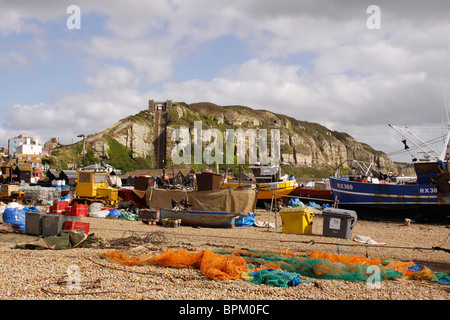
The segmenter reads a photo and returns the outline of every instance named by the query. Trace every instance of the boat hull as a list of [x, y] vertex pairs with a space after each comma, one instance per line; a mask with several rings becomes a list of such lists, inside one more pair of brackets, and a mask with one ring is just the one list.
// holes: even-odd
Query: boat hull
[[214, 211], [177, 211], [160, 208], [160, 219], [181, 219], [181, 225], [188, 226], [202, 227], [221, 228], [230, 228], [234, 227], [236, 222], [240, 219], [247, 216], [246, 214], [224, 212]]
[[[271, 200], [274, 194], [279, 195], [275, 198], [279, 198], [283, 195], [288, 195], [297, 188], [297, 184], [295, 180], [291, 180], [289, 181], [285, 181], [269, 183], [263, 183], [257, 184], [256, 188], [258, 192], [257, 196], [257, 200]], [[245, 184], [237, 182], [232, 181], [232, 182], [223, 183], [221, 186], [222, 189], [231, 188], [236, 188], [245, 186]]]
[[435, 218], [440, 217], [446, 217], [450, 211], [450, 206], [439, 193], [437, 186], [433, 185], [409, 184], [404, 185], [367, 183], [340, 178], [330, 177], [330, 183], [334, 199], [337, 201], [339, 207], [354, 210], [361, 216], [366, 216], [393, 217], [391, 218], [408, 216], [417, 218], [431, 217]]
[[333, 196], [331, 190], [324, 190], [318, 189], [304, 188], [298, 187], [291, 192], [290, 195], [295, 196], [307, 198], [319, 199], [328, 200], [333, 200]]

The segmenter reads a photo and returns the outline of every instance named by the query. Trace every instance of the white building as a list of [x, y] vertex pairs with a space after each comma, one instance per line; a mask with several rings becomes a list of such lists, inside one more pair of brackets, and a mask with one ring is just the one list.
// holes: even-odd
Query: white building
[[8, 139], [8, 155], [12, 158], [17, 153], [19, 154], [38, 155], [42, 153], [42, 145], [40, 145], [38, 139], [34, 139], [33, 137], [24, 137], [21, 135]]

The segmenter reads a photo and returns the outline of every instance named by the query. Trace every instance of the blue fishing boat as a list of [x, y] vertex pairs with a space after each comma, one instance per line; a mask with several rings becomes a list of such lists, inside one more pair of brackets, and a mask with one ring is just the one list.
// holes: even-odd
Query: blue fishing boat
[[435, 152], [435, 156], [432, 159], [430, 153], [426, 153], [425, 159], [417, 160], [413, 163], [416, 175], [415, 182], [389, 182], [376, 179], [371, 179], [370, 175], [356, 177], [330, 177], [330, 183], [334, 199], [339, 207], [354, 210], [362, 217], [399, 218], [409, 217], [416, 220], [425, 219], [447, 218], [450, 214], [450, 172], [448, 164], [450, 135], [447, 135], [444, 144], [444, 150], [440, 153]]

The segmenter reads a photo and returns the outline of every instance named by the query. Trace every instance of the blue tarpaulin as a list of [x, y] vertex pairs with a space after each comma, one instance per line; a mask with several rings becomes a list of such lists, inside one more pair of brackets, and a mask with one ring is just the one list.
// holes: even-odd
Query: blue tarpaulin
[[20, 230], [25, 230], [25, 211], [24, 209], [14, 208], [6, 208], [3, 213], [3, 222], [18, 226]]
[[122, 213], [115, 208], [109, 210], [109, 214], [106, 217], [120, 218], [121, 214]]
[[249, 212], [247, 217], [242, 218], [237, 221], [235, 225], [236, 227], [240, 227], [253, 226], [255, 222], [255, 217], [253, 213], [251, 212]]

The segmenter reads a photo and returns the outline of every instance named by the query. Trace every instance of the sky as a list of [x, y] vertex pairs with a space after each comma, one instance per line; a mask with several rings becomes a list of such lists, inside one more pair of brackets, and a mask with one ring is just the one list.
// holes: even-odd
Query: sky
[[425, 142], [443, 135], [443, 124], [448, 122], [447, 112], [450, 101], [450, 4], [447, 0], [339, 0], [242, 0], [238, 1], [190, 0], [117, 1], [111, 0], [70, 0], [14, 1], [0, 0], [0, 146], [7, 146], [7, 139], [20, 134], [39, 138], [42, 143], [55, 136], [65, 145], [79, 141], [78, 134], [94, 134], [124, 118], [148, 108], [148, 100], [194, 103], [210, 102], [220, 105], [241, 105], [288, 115], [299, 120], [319, 123], [329, 129], [348, 133], [356, 139], [388, 154], [395, 161], [408, 161], [419, 152], [410, 144], [409, 152], [403, 152], [403, 136], [387, 125], [407, 126]]

